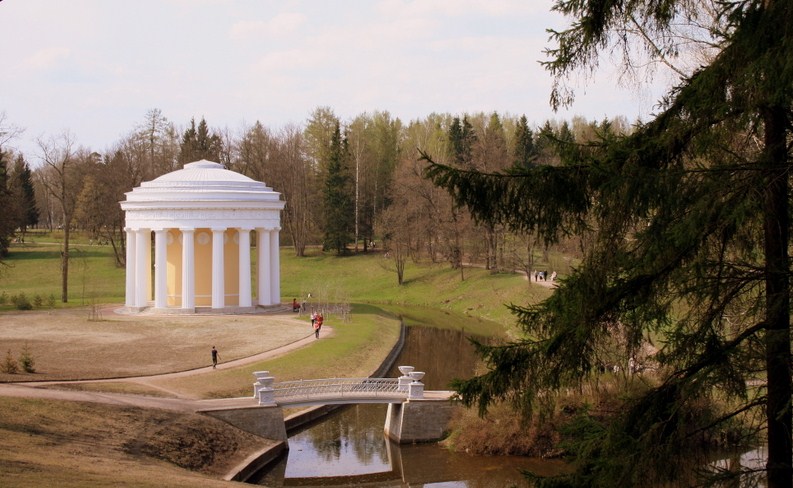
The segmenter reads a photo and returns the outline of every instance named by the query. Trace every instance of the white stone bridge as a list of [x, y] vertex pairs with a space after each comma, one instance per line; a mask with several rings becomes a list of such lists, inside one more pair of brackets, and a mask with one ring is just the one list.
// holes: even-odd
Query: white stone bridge
[[254, 384], [254, 395], [261, 406], [307, 406], [337, 404], [381, 403], [400, 403], [412, 399], [416, 400], [424, 398], [423, 372], [414, 372], [412, 367], [401, 366], [403, 374], [400, 378], [334, 378], [290, 381], [275, 383], [273, 377], [266, 371], [254, 372], [257, 380]]
[[387, 403], [388, 407], [384, 430], [391, 439], [399, 443], [423, 442], [441, 439], [445, 435], [453, 407], [451, 391], [424, 391], [423, 372], [415, 372], [411, 366], [399, 366], [402, 375], [398, 378], [334, 378], [291, 381], [276, 383], [268, 371], [255, 371], [254, 396], [257, 405], [240, 405], [200, 410], [248, 431], [267, 438], [286, 441], [287, 437], [282, 407], [369, 403]]

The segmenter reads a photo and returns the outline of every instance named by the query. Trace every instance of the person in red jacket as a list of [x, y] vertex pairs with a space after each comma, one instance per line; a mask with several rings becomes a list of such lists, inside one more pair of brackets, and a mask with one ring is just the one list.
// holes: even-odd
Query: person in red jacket
[[322, 326], [324, 318], [323, 317], [321, 313], [318, 313], [315, 320], [314, 321], [314, 326], [315, 338], [317, 338], [318, 340], [320, 330]]

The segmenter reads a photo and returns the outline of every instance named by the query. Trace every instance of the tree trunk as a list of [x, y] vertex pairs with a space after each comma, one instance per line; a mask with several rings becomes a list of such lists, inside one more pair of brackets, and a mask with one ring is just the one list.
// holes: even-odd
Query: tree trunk
[[64, 226], [64, 238], [63, 249], [61, 253], [62, 261], [62, 303], [68, 303], [68, 279], [69, 257], [70, 225], [66, 224]]
[[765, 144], [764, 170], [766, 175], [766, 185], [764, 199], [764, 227], [766, 267], [765, 271], [767, 323], [766, 343], [767, 397], [766, 411], [768, 424], [768, 457], [767, 472], [769, 488], [790, 488], [793, 484], [793, 471], [791, 464], [793, 458], [791, 416], [791, 374], [790, 295], [788, 272], [789, 218], [788, 208], [789, 174], [785, 142], [785, 114], [782, 107], [776, 106], [767, 109], [763, 112]]

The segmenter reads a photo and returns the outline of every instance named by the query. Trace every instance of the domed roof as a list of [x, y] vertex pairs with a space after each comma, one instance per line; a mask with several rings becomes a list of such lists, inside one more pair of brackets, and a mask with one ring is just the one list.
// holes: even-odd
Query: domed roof
[[150, 181], [142, 182], [140, 186], [127, 193], [127, 201], [176, 201], [233, 200], [237, 201], [256, 200], [278, 200], [280, 195], [264, 184], [239, 173], [225, 169], [219, 163], [206, 160], [202, 160], [185, 164], [183, 168], [166, 174]]
[[212, 225], [235, 227], [261, 227], [265, 221], [269, 228], [278, 227], [280, 222], [280, 212], [285, 206], [280, 194], [264, 184], [236, 172], [225, 169], [217, 162], [202, 160], [183, 165], [183, 169], [177, 170], [146, 182], [126, 193], [126, 200], [119, 203], [125, 212], [127, 225], [134, 228], [193, 227], [206, 227]]
[[225, 169], [220, 163], [205, 160], [201, 160], [194, 162], [185, 164], [183, 168], [161, 176], [149, 182], [150, 184], [163, 183], [171, 184], [176, 183], [217, 183], [228, 182], [259, 183], [254, 180], [239, 173]]

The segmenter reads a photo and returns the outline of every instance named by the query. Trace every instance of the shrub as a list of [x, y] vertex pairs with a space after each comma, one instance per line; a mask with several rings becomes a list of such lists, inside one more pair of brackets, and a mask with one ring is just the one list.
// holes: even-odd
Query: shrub
[[33, 305], [37, 308], [41, 308], [43, 304], [43, 298], [38, 294], [36, 294], [33, 299]]
[[50, 308], [50, 309], [55, 308], [55, 296], [52, 294], [51, 293], [47, 299], [47, 307]]
[[20, 353], [19, 360], [18, 359], [19, 364], [25, 372], [30, 373], [35, 373], [35, 369], [34, 365], [35, 363], [34, 359], [30, 351], [27, 343], [25, 343]]
[[0, 294], [0, 306], [7, 304], [9, 299], [8, 296], [5, 291]]
[[19, 295], [15, 295], [10, 298], [12, 302], [18, 310], [32, 310], [33, 306], [28, 298], [24, 293], [20, 293]]
[[492, 407], [485, 417], [479, 417], [475, 408], [469, 409], [458, 409], [451, 423], [452, 433], [443, 443], [453, 451], [472, 453], [483, 455], [517, 455], [539, 457], [554, 457], [560, 454], [557, 448], [559, 437], [556, 422], [552, 419], [541, 419], [537, 415], [527, 424], [522, 423], [520, 418], [507, 404], [499, 404]]
[[16, 361], [13, 357], [10, 350], [8, 350], [3, 366], [3, 372], [10, 374], [16, 374], [18, 371], [18, 366]]

